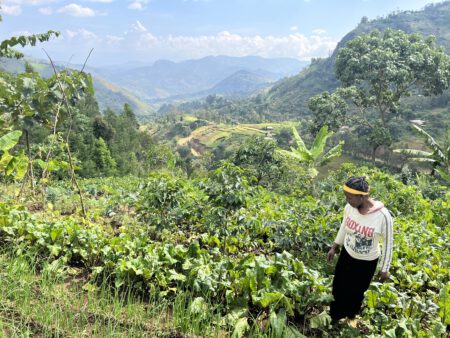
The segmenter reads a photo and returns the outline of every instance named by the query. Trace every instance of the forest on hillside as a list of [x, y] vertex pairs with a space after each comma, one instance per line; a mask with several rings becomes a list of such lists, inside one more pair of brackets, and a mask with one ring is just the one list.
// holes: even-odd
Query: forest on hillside
[[[450, 137], [448, 125], [441, 125], [439, 137], [419, 122], [411, 123], [400, 107], [402, 99], [415, 95], [434, 97], [447, 93], [450, 85], [450, 56], [429, 37], [392, 30], [374, 30], [351, 39], [336, 57], [336, 76], [342, 82], [338, 88], [310, 97], [311, 119], [304, 121], [257, 121], [244, 125], [220, 110], [225, 106], [237, 117], [240, 112], [219, 96], [210, 96], [204, 107], [195, 102], [197, 114], [181, 114], [178, 109], [166, 105], [167, 115], [142, 126], [128, 103], [120, 110], [98, 108], [91, 76], [82, 70], [53, 68], [53, 75], [43, 78], [30, 63], [17, 75], [0, 70], [0, 192], [0, 267], [0, 330], [4, 336], [57, 337], [61, 336], [262, 337], [444, 337], [450, 335]], [[341, 187], [350, 176], [365, 176], [371, 185], [370, 195], [384, 203], [395, 219], [394, 247], [390, 276], [383, 282], [374, 279], [366, 293], [362, 309], [355, 326], [346, 321], [333, 324], [329, 313], [334, 266], [325, 260], [341, 223], [346, 200]], [[49, 31], [43, 34], [13, 37], [1, 42], [0, 57], [23, 57], [14, 47], [43, 43], [58, 32]], [[379, 154], [389, 148], [403, 163], [399, 170]]]

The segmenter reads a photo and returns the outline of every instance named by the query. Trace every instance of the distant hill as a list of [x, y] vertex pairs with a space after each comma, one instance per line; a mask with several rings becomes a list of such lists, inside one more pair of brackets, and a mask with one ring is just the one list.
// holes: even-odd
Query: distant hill
[[[281, 58], [270, 59], [255, 56], [241, 57], [217, 56], [209, 56], [201, 59], [176, 62], [161, 59], [150, 66], [142, 66], [134, 68], [117, 66], [115, 70], [111, 67], [92, 70], [112, 82], [116, 83], [148, 101], [169, 98], [175, 96], [186, 96], [209, 90], [216, 86], [217, 91], [225, 83], [218, 84], [226, 79], [226, 92], [237, 92], [241, 91], [244, 77], [250, 78], [250, 73], [271, 74], [270, 79], [272, 81], [296, 74], [308, 64], [308, 62], [302, 62], [295, 59]], [[250, 72], [245, 77], [243, 72], [239, 75], [240, 71]], [[231, 77], [237, 73], [235, 78], [236, 84]], [[254, 78], [259, 84], [261, 79]]]
[[326, 90], [331, 91], [340, 85], [335, 76], [334, 69], [335, 60], [338, 52], [347, 42], [362, 33], [367, 33], [374, 29], [384, 30], [388, 28], [402, 30], [408, 33], [418, 33], [425, 36], [434, 35], [436, 38], [437, 44], [443, 46], [448, 53], [450, 53], [450, 0], [432, 5], [427, 5], [422, 11], [416, 11], [396, 12], [385, 17], [372, 20], [367, 20], [367, 18], [363, 18], [356, 28], [347, 34], [339, 43], [334, 52], [329, 58], [312, 60], [311, 65], [299, 74], [289, 78], [280, 81], [271, 88], [266, 97], [270, 103], [271, 111], [278, 115], [288, 114], [291, 118], [295, 118], [303, 116], [308, 113], [307, 102], [310, 97]]
[[234, 73], [228, 77], [218, 83], [212, 88], [208, 91], [213, 94], [238, 95], [246, 95], [251, 93], [257, 90], [265, 87], [269, 85], [278, 79], [277, 75], [273, 73], [261, 70], [255, 71], [240, 70]]
[[239, 70], [218, 83], [210, 89], [194, 93], [173, 96], [157, 100], [156, 99], [152, 100], [155, 104], [165, 104], [187, 102], [195, 100], [203, 100], [209, 95], [219, 95], [227, 99], [240, 99], [248, 97], [253, 94], [257, 93], [263, 89], [269, 89], [271, 85], [275, 82], [278, 77], [276, 74], [260, 70], [261, 71], [253, 71]]
[[121, 111], [125, 103], [129, 104], [137, 116], [146, 116], [154, 114], [155, 110], [148, 104], [133, 94], [123, 88], [100, 77], [94, 76], [93, 81], [95, 91], [95, 95], [99, 104], [100, 110], [103, 111], [107, 108], [110, 108], [116, 111]]
[[[95, 91], [95, 95], [101, 111], [105, 110], [108, 107], [116, 111], [121, 111], [125, 103], [129, 104], [137, 115], [147, 116], [154, 113], [153, 108], [148, 104], [144, 102], [134, 95], [115, 84], [112, 83], [98, 76], [93, 76], [93, 82]], [[19, 73], [24, 71], [25, 67], [25, 61], [28, 61], [39, 74], [44, 77], [49, 77], [53, 74], [53, 70], [49, 64], [49, 63], [42, 60], [27, 58], [21, 60], [2, 58], [0, 58], [0, 68], [12, 73]], [[57, 67], [58, 70], [63, 68], [60, 64]], [[76, 69], [81, 68], [77, 66]]]

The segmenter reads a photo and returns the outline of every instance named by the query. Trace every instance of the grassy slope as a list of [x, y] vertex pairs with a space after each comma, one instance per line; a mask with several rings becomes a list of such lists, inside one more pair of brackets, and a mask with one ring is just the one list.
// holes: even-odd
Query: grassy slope
[[193, 300], [186, 294], [180, 294], [170, 305], [166, 299], [148, 299], [148, 295], [113, 292], [106, 284], [98, 285], [92, 284], [88, 275], [75, 268], [68, 268], [54, 262], [50, 264], [45, 262], [40, 268], [30, 256], [17, 256], [12, 252], [2, 252], [0, 256], [0, 267], [2, 272], [0, 280], [0, 335], [4, 337], [21, 337], [25, 336], [38, 337], [139, 337], [143, 336], [162, 337], [183, 337], [195, 335], [200, 333], [218, 337], [224, 334], [207, 324], [217, 319], [206, 310], [199, 317], [188, 309]]

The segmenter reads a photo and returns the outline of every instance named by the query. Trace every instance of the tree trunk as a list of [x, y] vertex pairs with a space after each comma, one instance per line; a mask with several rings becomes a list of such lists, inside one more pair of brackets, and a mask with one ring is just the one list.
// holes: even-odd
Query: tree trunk
[[381, 110], [383, 111], [380, 111], [382, 123], [383, 127], [386, 128], [386, 122], [385, 115], [385, 111]]
[[29, 160], [29, 165], [28, 169], [30, 176], [32, 191], [34, 197], [35, 194], [35, 183], [33, 167], [33, 162], [32, 158], [31, 153], [29, 138], [29, 133], [27, 129], [24, 129], [25, 133], [26, 145], [27, 149], [27, 153]]
[[376, 146], [372, 148], [372, 162], [373, 166], [376, 166], [376, 159], [375, 154], [376, 156], [376, 150], [377, 150], [379, 146]]

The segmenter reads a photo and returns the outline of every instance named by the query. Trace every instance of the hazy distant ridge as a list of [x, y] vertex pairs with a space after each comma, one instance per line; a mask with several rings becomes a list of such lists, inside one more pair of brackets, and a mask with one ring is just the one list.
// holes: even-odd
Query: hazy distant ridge
[[[121, 86], [147, 100], [159, 99], [179, 95], [193, 94], [209, 90], [237, 72], [244, 71], [251, 73], [264, 72], [271, 75], [268, 82], [273, 81], [296, 74], [308, 64], [308, 62], [302, 62], [295, 59], [283, 58], [269, 59], [255, 56], [241, 57], [217, 56], [209, 56], [201, 59], [176, 62], [165, 60], [160, 60], [148, 66], [140, 66], [133, 69], [130, 65], [113, 67], [94, 70], [107, 79]], [[227, 88], [231, 90], [232, 84], [228, 78]]]

